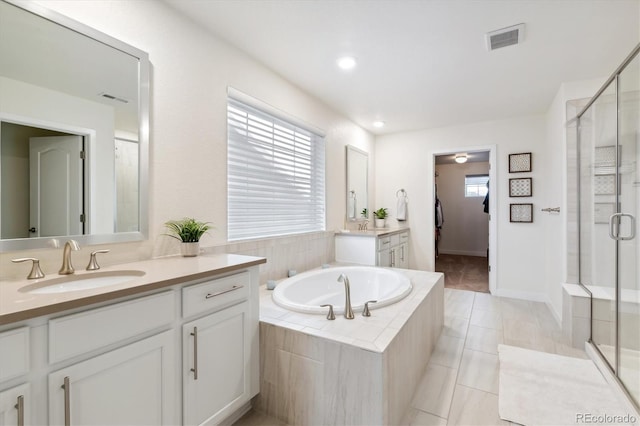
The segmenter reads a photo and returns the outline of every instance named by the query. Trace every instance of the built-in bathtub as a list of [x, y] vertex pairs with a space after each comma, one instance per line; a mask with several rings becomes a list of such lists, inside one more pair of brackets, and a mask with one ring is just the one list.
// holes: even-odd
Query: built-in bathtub
[[[399, 424], [406, 413], [443, 327], [444, 315], [444, 279], [441, 273], [407, 270], [390, 270], [405, 276], [413, 287], [404, 299], [371, 311], [372, 317], [365, 317], [359, 312], [350, 320], [339, 314], [333, 322], [322, 315], [292, 311], [275, 304], [271, 292], [262, 284], [260, 291], [260, 392], [254, 401], [255, 408], [289, 424], [303, 425], [320, 424], [380, 425]], [[340, 273], [338, 267], [325, 270], [335, 280]], [[347, 273], [351, 282], [356, 280]]]
[[345, 297], [345, 284], [337, 280], [342, 273], [348, 277], [350, 284], [350, 295], [353, 312], [363, 311], [365, 302], [375, 300], [375, 304], [370, 304], [370, 309], [378, 309], [397, 302], [407, 296], [412, 290], [411, 280], [404, 274], [395, 270], [364, 266], [340, 266], [324, 269], [309, 271], [284, 280], [277, 285], [272, 295], [274, 302], [281, 307], [298, 312], [314, 314], [327, 314], [327, 308], [320, 305], [332, 304], [335, 312], [339, 314], [344, 312]]

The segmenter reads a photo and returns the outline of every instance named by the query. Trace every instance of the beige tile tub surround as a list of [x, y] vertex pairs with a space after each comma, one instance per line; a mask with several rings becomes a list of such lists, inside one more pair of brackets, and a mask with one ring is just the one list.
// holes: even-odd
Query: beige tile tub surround
[[[145, 261], [135, 262], [101, 268], [101, 271], [136, 270], [144, 271], [145, 275], [123, 283], [90, 290], [75, 291], [57, 294], [30, 294], [21, 292], [20, 288], [60, 277], [56, 273], [39, 280], [30, 280], [26, 279], [0, 282], [0, 325], [6, 324], [86, 306], [171, 286], [177, 283], [206, 278], [212, 276], [231, 272], [267, 262], [264, 258], [230, 254], [200, 256], [189, 258], [177, 256]], [[78, 270], [75, 275], [90, 275], [92, 271]]]
[[347, 320], [342, 316], [337, 316], [335, 321], [327, 321], [324, 316], [296, 313], [281, 308], [273, 303], [270, 292], [261, 285], [260, 316], [261, 390], [255, 402], [256, 409], [288, 424], [332, 424], [369, 425], [398, 424], [407, 411], [443, 327], [444, 317], [444, 282], [442, 274], [398, 269], [410, 278], [414, 287], [409, 296], [398, 303], [372, 311], [372, 316], [367, 318], [356, 312], [355, 320]]

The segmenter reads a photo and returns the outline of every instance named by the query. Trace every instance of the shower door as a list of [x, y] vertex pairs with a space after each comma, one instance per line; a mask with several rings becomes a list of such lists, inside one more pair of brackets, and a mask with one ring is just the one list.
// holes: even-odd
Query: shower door
[[579, 153], [579, 269], [580, 281], [591, 293], [591, 340], [634, 400], [640, 406], [640, 265], [640, 239], [637, 235], [637, 219], [640, 208], [640, 61], [636, 51], [636, 57], [625, 62], [578, 118]]
[[640, 406], [640, 265], [640, 239], [637, 235], [637, 221], [640, 211], [640, 63], [640, 57], [636, 56], [622, 71], [618, 77], [618, 143], [620, 154], [618, 168], [620, 191], [620, 201], [619, 228], [617, 236], [618, 257], [618, 376], [636, 402]]

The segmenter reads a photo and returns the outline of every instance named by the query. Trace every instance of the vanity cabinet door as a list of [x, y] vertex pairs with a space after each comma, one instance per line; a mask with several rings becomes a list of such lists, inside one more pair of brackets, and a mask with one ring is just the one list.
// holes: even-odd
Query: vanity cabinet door
[[183, 412], [185, 425], [217, 424], [244, 404], [250, 400], [249, 371], [249, 323], [248, 319], [249, 303], [244, 302], [183, 325]]
[[19, 386], [0, 392], [0, 425], [5, 425], [9, 426], [16, 425], [28, 425], [32, 423], [30, 418], [32, 402], [29, 384], [24, 384]]
[[399, 268], [408, 269], [409, 265], [409, 247], [408, 242], [399, 244], [401, 245], [396, 249], [396, 262], [395, 267]]
[[49, 374], [49, 425], [170, 425], [176, 423], [175, 406], [175, 345], [172, 331], [167, 331], [79, 363], [70, 366]]
[[392, 254], [390, 249], [388, 248], [384, 248], [380, 250], [379, 250], [377, 254], [377, 266], [384, 267], [391, 267], [392, 265]]

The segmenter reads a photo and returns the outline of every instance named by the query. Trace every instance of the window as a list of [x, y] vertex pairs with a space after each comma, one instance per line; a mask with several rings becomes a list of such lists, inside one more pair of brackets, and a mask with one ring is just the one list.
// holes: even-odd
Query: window
[[483, 197], [487, 195], [488, 189], [487, 184], [489, 180], [489, 175], [465, 175], [465, 197]]
[[228, 103], [228, 237], [229, 241], [294, 234], [325, 230], [325, 143], [323, 137], [230, 97]]

